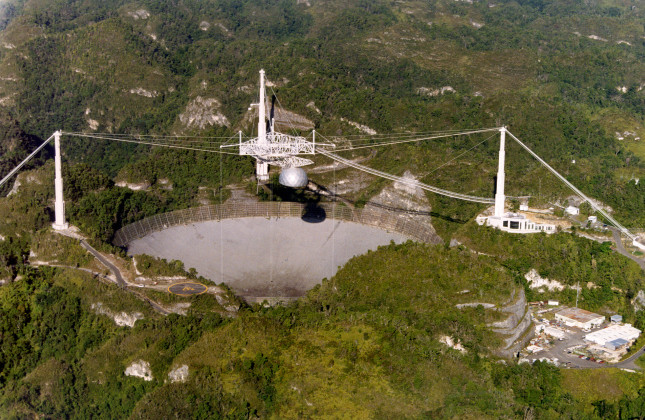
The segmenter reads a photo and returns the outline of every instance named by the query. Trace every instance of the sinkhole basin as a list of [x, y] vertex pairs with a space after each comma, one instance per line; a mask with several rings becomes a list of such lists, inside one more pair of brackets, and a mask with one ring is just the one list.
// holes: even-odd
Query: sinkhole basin
[[248, 301], [257, 302], [279, 298], [286, 300], [300, 297], [326, 277], [330, 278], [351, 258], [391, 242], [400, 243], [410, 239], [422, 241], [434, 234], [434, 229], [379, 209], [351, 209], [339, 206], [317, 206], [313, 208], [296, 203], [257, 203], [250, 207], [228, 207], [216, 205], [158, 215], [127, 226], [117, 233], [114, 244], [125, 247], [129, 255], [144, 254], [183, 262], [186, 269], [195, 268], [198, 274], [217, 283], [224, 283]]

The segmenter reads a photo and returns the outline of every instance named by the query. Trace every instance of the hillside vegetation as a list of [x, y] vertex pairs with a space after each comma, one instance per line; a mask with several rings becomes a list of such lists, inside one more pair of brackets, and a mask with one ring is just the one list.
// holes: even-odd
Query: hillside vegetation
[[[296, 1], [142, 1], [72, 2], [13, 0], [2, 8], [0, 106], [28, 136], [48, 137], [55, 129], [140, 134], [191, 134], [226, 137], [241, 129], [250, 134], [254, 128], [246, 106], [255, 100], [258, 69], [265, 68], [282, 105], [312, 120], [320, 134], [349, 135], [358, 133], [347, 121], [360, 123], [381, 133], [486, 127], [504, 124], [585, 192], [614, 208], [618, 219], [637, 228], [645, 223], [645, 194], [638, 180], [645, 175], [643, 148], [645, 107], [642, 10], [633, 2], [531, 1], [472, 2]], [[162, 177], [181, 190], [160, 198], [174, 208], [196, 205], [199, 185], [216, 189], [252, 173], [250, 159], [225, 159], [222, 179], [219, 175], [220, 156], [196, 155], [174, 150], [152, 151], [146, 146], [66, 137], [64, 151], [71, 163], [85, 162], [110, 177], [153, 184]], [[371, 165], [400, 175], [407, 169], [423, 176], [482, 140], [447, 140], [381, 149]], [[425, 180], [437, 186], [480, 195], [493, 195], [496, 141], [491, 139]], [[517, 146], [510, 145], [506, 188], [511, 195], [531, 195], [538, 206], [565, 199], [569, 192]], [[437, 213], [457, 221], [469, 220], [481, 208], [430, 195], [431, 204]], [[184, 114], [206, 99], [213, 100], [204, 112], [219, 116], [216, 123], [191, 124]], [[368, 187], [360, 199], [368, 200], [376, 191]], [[452, 89], [440, 94], [430, 92], [448, 86]], [[0, 143], [14, 142], [7, 133]], [[11, 118], [1, 123], [10, 128]]]
[[[636, 414], [642, 401], [642, 376], [613, 370], [603, 376], [609, 395], [579, 388], [571, 374], [543, 363], [517, 365], [499, 360], [493, 355], [499, 339], [485, 325], [499, 319], [497, 311], [476, 307], [457, 309], [454, 303], [474, 301], [503, 304], [518, 285], [510, 270], [489, 257], [478, 256], [465, 249], [407, 243], [387, 246], [350, 261], [333, 279], [325, 280], [302, 300], [284, 308], [245, 307], [234, 319], [223, 318], [200, 305], [186, 315], [159, 316], [113, 286], [104, 286], [76, 271], [46, 268], [22, 270], [24, 279], [0, 288], [2, 348], [0, 354], [2, 365], [0, 411], [7, 418], [20, 418], [38, 413], [50, 417], [158, 418], [269, 417], [288, 418], [321, 417], [341, 412], [353, 418], [387, 418], [522, 417], [528, 412], [538, 417], [598, 418], [616, 412]], [[91, 304], [100, 301], [114, 311], [140, 311], [146, 316], [133, 327], [116, 327], [108, 316], [97, 314]], [[125, 375], [126, 368], [138, 360], [149, 363], [152, 380]], [[186, 365], [188, 374], [184, 380], [171, 381], [168, 373]], [[463, 350], [454, 349], [441, 342], [450, 336]], [[597, 375], [592, 371], [577, 371], [578, 380]]]
[[[344, 416], [351, 418], [639, 418], [645, 404], [645, 376], [616, 369], [561, 370], [547, 363], [521, 364], [498, 356], [505, 337], [492, 332], [490, 324], [504, 319], [503, 308], [523, 290], [529, 300], [555, 298], [568, 305], [576, 300], [574, 285], [581, 284], [580, 306], [605, 315], [619, 313], [638, 328], [645, 329], [645, 310], [635, 308], [632, 299], [645, 289], [643, 270], [609, 246], [566, 232], [517, 236], [477, 226], [472, 219], [484, 206], [427, 194], [434, 226], [447, 245], [391, 244], [355, 258], [299, 300], [286, 306], [244, 305], [232, 316], [212, 294], [184, 298], [148, 288], [140, 294], [168, 305], [191, 303], [185, 315], [159, 315], [143, 300], [81, 269], [98, 263], [74, 240], [51, 233], [54, 167], [49, 146], [0, 192], [0, 418], [310, 418]], [[232, 141], [239, 129], [252, 136], [256, 117], [247, 105], [256, 101], [258, 72], [263, 67], [282, 106], [312, 121], [321, 137], [362, 135], [369, 129], [384, 133], [456, 130], [504, 125], [583, 191], [612, 208], [617, 219], [632, 228], [645, 226], [645, 59], [645, 30], [642, 5], [633, 0], [516, 0], [484, 1], [286, 0], [8, 0], [0, 3], [0, 171], [5, 174], [55, 130], [137, 136], [186, 135], [186, 144], [205, 136], [216, 142]], [[254, 191], [252, 158], [63, 136], [67, 219], [105, 253], [125, 254], [109, 244], [118, 228], [151, 215], [226, 199], [232, 184]], [[498, 137], [484, 135], [421, 142], [347, 154], [373, 167], [399, 175], [408, 170], [424, 182], [463, 193], [492, 197], [497, 164]], [[507, 194], [528, 197], [532, 207], [566, 203], [571, 193], [509, 139], [507, 157]], [[163, 274], [196, 278], [181, 263], [139, 258], [144, 275]], [[386, 181], [368, 178], [346, 196], [362, 206], [382, 190]], [[533, 269], [541, 276], [563, 283], [563, 291], [531, 290], [524, 275]], [[355, 175], [346, 169], [310, 175], [324, 187]], [[116, 325], [111, 313], [140, 314], [133, 327]], [[283, 199], [280, 194], [259, 192], [260, 199]], [[330, 162], [316, 155], [317, 165]], [[477, 304], [459, 309], [457, 303]]]

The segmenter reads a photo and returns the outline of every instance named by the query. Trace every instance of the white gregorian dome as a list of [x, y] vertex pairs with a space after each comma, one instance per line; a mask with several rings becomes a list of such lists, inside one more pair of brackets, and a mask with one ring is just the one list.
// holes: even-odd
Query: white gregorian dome
[[306, 186], [308, 182], [308, 178], [306, 172], [302, 168], [296, 167], [290, 167], [282, 170], [279, 177], [279, 183], [285, 186], [293, 188], [301, 188]]

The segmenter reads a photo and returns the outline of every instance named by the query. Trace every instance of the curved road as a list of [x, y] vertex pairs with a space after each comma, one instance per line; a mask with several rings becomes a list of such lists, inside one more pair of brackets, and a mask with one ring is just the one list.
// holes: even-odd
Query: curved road
[[610, 365], [610, 367], [624, 368], [628, 369], [637, 370], [641, 370], [641, 367], [634, 363], [641, 355], [645, 354], [645, 346], [644, 346], [628, 358], [622, 361], [615, 364]]
[[[620, 232], [617, 228], [611, 227], [610, 228], [612, 231], [614, 241], [616, 245], [616, 250], [621, 254], [629, 258], [634, 261], [645, 271], [645, 260], [644, 260], [633, 255], [626, 250], [622, 242]], [[621, 362], [611, 365], [611, 366], [615, 367], [632, 369], [636, 370], [640, 370], [641, 368], [633, 362], [641, 355], [645, 353], [645, 346], [640, 349], [633, 355]]]
[[164, 315], [168, 315], [172, 313], [161, 306], [144, 295], [128, 289], [127, 284], [123, 278], [119, 269], [109, 261], [100, 253], [84, 240], [80, 240], [81, 246], [91, 253], [97, 260], [111, 271], [115, 277], [117, 285], [124, 290], [129, 292], [149, 303], [154, 310]]
[[92, 247], [84, 240], [80, 240], [80, 245], [92, 254], [97, 260], [111, 271], [114, 275], [116, 279], [116, 282], [120, 287], [125, 288], [127, 285], [122, 276], [118, 268], [111, 263], [101, 254], [97, 250]]
[[645, 270], [645, 260], [644, 260], [633, 255], [626, 250], [622, 242], [622, 237], [621, 239], [620, 231], [616, 228], [611, 227], [610, 229], [612, 230], [614, 242], [615, 242], [617, 251], [621, 254], [629, 258], [638, 263], [641, 269]]

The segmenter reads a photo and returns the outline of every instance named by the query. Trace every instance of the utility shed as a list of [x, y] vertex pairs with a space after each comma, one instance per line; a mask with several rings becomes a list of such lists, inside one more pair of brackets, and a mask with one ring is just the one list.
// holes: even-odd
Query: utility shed
[[560, 321], [571, 327], [577, 327], [583, 329], [601, 325], [605, 320], [604, 316], [597, 314], [578, 308], [565, 308], [555, 314], [555, 318]]
[[639, 329], [635, 328], [630, 324], [625, 324], [623, 325], [612, 325], [601, 330], [590, 333], [585, 336], [585, 340], [606, 347], [608, 343], [620, 339], [630, 343], [637, 339], [641, 332]]
[[612, 315], [610, 318], [611, 322], [614, 323], [622, 323], [622, 319], [623, 319], [621, 315]]

